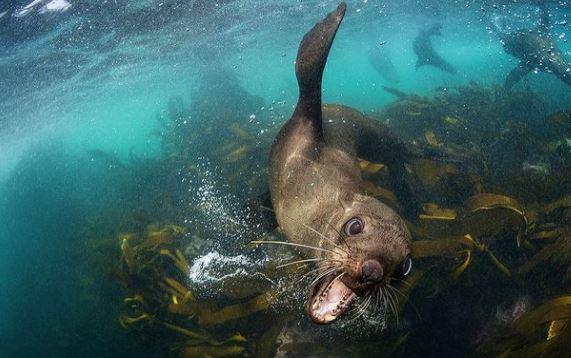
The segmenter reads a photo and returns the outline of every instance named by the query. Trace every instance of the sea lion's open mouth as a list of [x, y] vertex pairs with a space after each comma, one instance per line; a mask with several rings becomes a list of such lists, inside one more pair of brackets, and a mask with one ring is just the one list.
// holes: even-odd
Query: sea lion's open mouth
[[308, 299], [307, 310], [309, 315], [314, 322], [320, 324], [328, 324], [334, 321], [347, 311], [351, 304], [357, 297], [356, 293], [341, 281], [341, 276], [335, 273], [329, 275], [324, 279], [313, 286]]

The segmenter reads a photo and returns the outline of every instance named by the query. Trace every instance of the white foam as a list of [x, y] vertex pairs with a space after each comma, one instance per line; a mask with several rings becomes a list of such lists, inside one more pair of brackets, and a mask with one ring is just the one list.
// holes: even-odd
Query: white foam
[[36, 6], [44, 2], [46, 0], [35, 0], [30, 3], [19, 10], [15, 12], [15, 16], [18, 17], [22, 17], [26, 15], [32, 11]]
[[64, 0], [52, 0], [41, 8], [38, 13], [55, 12], [63, 12], [68, 10], [72, 5], [68, 1]]
[[189, 276], [189, 280], [193, 283], [201, 284], [208, 283], [218, 282], [228, 278], [234, 278], [249, 275], [251, 275], [250, 271], [259, 267], [259, 264], [253, 261], [244, 255], [230, 256], [226, 256], [214, 251], [206, 254], [195, 259], [190, 269]]
[[56, 12], [62, 12], [67, 10], [73, 5], [66, 0], [52, 0], [48, 2], [45, 0], [35, 0], [30, 3], [22, 8], [16, 11], [14, 14], [15, 17], [22, 17], [27, 15], [35, 9], [38, 5], [45, 4], [38, 11], [39, 13]]

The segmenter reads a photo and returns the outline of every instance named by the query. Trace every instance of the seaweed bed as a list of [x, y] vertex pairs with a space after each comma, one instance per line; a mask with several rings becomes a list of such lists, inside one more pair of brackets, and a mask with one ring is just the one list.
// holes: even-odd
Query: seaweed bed
[[[26, 194], [21, 189], [42, 191], [48, 186], [21, 179], [36, 174], [39, 167], [50, 168], [44, 182], [59, 182], [60, 191], [48, 193], [69, 207], [63, 211], [75, 217], [60, 216], [57, 243], [77, 268], [64, 280], [77, 283], [82, 321], [105, 327], [96, 311], [108, 312], [114, 327], [106, 331], [83, 327], [77, 329], [84, 337], [122, 334], [122, 340], [110, 339], [128, 355], [219, 356], [271, 356], [275, 354], [344, 356], [349, 354], [366, 356], [372, 349], [380, 355], [411, 356], [431, 355], [528, 356], [566, 352], [571, 335], [571, 243], [570, 149], [571, 119], [568, 110], [548, 114], [544, 101], [535, 92], [508, 92], [498, 87], [485, 87], [474, 83], [455, 89], [443, 89], [428, 97], [400, 94], [396, 101], [370, 115], [387, 124], [406, 141], [428, 153], [446, 153], [442, 158], [419, 159], [409, 164], [408, 177], [418, 201], [424, 203], [424, 214], [409, 222], [414, 238], [415, 272], [399, 289], [398, 303], [399, 319], [389, 316], [384, 324], [359, 321], [329, 328], [313, 327], [303, 315], [302, 297], [294, 292], [304, 267], [277, 268], [280, 262], [297, 256], [295, 251], [267, 249], [247, 244], [253, 240], [277, 235], [255, 199], [265, 191], [266, 157], [273, 137], [287, 114], [260, 109], [264, 103], [237, 87], [230, 90], [235, 96], [225, 98], [224, 105], [196, 102], [188, 109], [180, 99], [172, 99], [166, 111], [156, 116], [162, 129], [154, 133], [162, 143], [162, 155], [152, 159], [133, 158], [125, 163], [107, 153], [94, 151], [75, 159], [64, 156], [35, 159], [21, 165], [17, 177], [10, 182], [3, 204], [24, 211]], [[254, 271], [241, 276], [223, 275], [212, 281], [189, 279], [201, 261], [210, 253], [235, 257], [242, 255]], [[400, 205], [391, 191], [384, 164], [359, 161], [368, 192], [399, 210]], [[79, 175], [90, 180], [93, 194], [87, 210], [85, 203], [75, 203], [74, 198], [87, 195], [67, 179]], [[59, 341], [56, 350], [87, 351], [92, 343], [54, 336]], [[210, 100], [222, 96], [202, 90]], [[57, 169], [62, 162], [77, 164]], [[206, 78], [205, 83], [217, 82], [218, 78]], [[31, 299], [21, 307], [34, 307]], [[352, 331], [351, 324], [365, 328]], [[22, 257], [29, 248], [21, 245]]]

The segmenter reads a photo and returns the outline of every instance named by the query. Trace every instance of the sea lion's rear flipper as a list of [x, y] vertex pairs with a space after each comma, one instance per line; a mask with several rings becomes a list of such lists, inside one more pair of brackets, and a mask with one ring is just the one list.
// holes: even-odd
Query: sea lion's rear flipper
[[512, 87], [526, 75], [529, 73], [530, 69], [522, 63], [521, 62], [518, 66], [511, 70], [511, 71], [508, 75], [505, 81], [504, 86], [507, 90], [511, 90]]
[[383, 86], [383, 89], [387, 92], [395, 96], [399, 99], [410, 97], [408, 94], [393, 87]]
[[307, 121], [311, 122], [316, 138], [322, 138], [321, 88], [322, 76], [330, 49], [338, 28], [344, 16], [346, 8], [345, 3], [341, 3], [336, 10], [330, 13], [322, 22], [318, 23], [303, 37], [298, 50], [296, 61], [296, 73], [299, 89], [299, 99], [294, 113], [292, 117], [292, 121]]

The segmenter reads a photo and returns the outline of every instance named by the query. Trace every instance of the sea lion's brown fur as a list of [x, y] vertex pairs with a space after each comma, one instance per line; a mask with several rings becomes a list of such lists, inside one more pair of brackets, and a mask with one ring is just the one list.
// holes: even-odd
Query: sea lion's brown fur
[[[361, 190], [362, 178], [356, 165], [357, 155], [377, 159], [384, 156], [384, 162], [395, 166], [400, 159], [399, 151], [406, 152], [401, 143], [382, 126], [350, 108], [332, 105], [321, 107], [321, 78], [331, 44], [345, 11], [343, 3], [322, 22], [317, 24], [303, 39], [297, 56], [296, 69], [300, 93], [298, 104], [293, 115], [280, 131], [271, 149], [269, 179], [272, 203], [280, 229], [291, 243], [308, 245], [334, 251], [341, 260], [336, 271], [343, 274], [341, 281], [354, 292], [359, 293], [371, 288], [371, 284], [363, 281], [363, 262], [370, 260], [380, 263], [383, 282], [374, 284], [385, 284], [393, 272], [398, 271], [411, 251], [411, 238], [404, 221], [391, 208], [372, 197], [366, 196]], [[347, 235], [343, 232], [345, 224], [352, 218], [360, 218], [364, 224], [363, 231], [357, 235]], [[328, 252], [308, 250], [312, 257], [327, 258]], [[317, 232], [336, 242], [334, 246]]]

